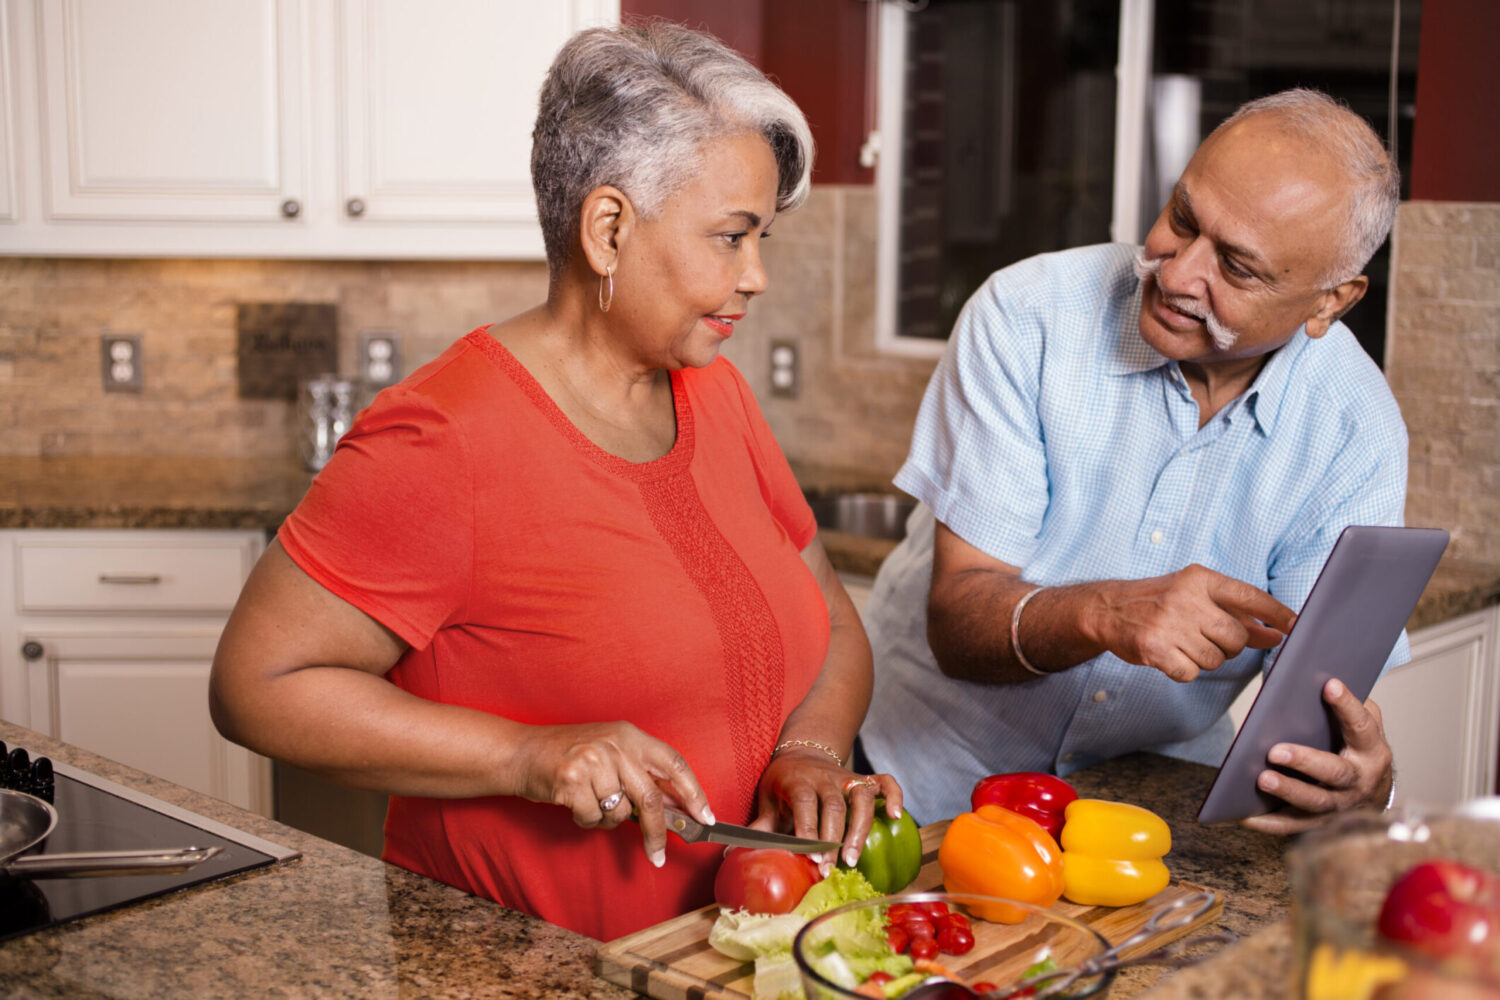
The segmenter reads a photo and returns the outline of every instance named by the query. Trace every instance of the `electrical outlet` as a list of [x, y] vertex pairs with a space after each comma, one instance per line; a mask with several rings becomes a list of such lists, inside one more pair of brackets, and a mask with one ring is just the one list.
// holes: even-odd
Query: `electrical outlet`
[[139, 393], [143, 391], [143, 372], [142, 339], [140, 335], [102, 334], [101, 339], [102, 373], [103, 385], [105, 392], [126, 392]]
[[391, 385], [400, 380], [399, 342], [396, 335], [391, 333], [365, 333], [360, 336], [360, 378], [367, 386], [382, 387]]
[[771, 343], [770, 359], [771, 363], [770, 377], [771, 393], [774, 397], [794, 398], [798, 395], [800, 379], [798, 349], [794, 341], [776, 340]]

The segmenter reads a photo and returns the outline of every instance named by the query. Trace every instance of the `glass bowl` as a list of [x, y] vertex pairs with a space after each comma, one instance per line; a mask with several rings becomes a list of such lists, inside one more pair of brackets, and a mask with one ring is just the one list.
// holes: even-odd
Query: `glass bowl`
[[1500, 798], [1475, 800], [1448, 813], [1398, 809], [1389, 813], [1350, 813], [1307, 835], [1289, 850], [1287, 858], [1292, 889], [1296, 955], [1294, 996], [1309, 1000], [1385, 1000], [1500, 998], [1500, 969], [1440, 963], [1377, 934], [1376, 924], [1389, 889], [1406, 871], [1426, 860], [1449, 859], [1500, 875]]
[[[963, 955], [938, 954], [932, 959], [969, 984], [988, 982], [1001, 989], [1020, 980], [1028, 969], [1050, 957], [1058, 968], [1067, 968], [1100, 954], [1110, 946], [1108, 940], [1083, 922], [1035, 905], [996, 897], [938, 892], [918, 892], [868, 899], [843, 906], [810, 920], [797, 934], [792, 949], [807, 1000], [865, 1000], [838, 961], [829, 962], [828, 952], [836, 950], [837, 922], [842, 915], [878, 910], [883, 921], [887, 907], [895, 903], [940, 902], [968, 917], [975, 940], [974, 948]], [[1082, 980], [1066, 994], [1069, 998], [1106, 997], [1115, 977], [1113, 969], [1099, 976]], [[1017, 923], [997, 923], [982, 919], [979, 914], [992, 912], [995, 907], [1012, 908], [1025, 918]]]

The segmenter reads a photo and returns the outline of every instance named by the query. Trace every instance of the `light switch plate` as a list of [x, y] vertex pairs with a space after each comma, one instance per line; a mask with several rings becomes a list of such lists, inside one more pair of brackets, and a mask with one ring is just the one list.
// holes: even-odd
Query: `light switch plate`
[[105, 392], [120, 392], [141, 393], [143, 389], [143, 371], [142, 338], [139, 334], [102, 334], [101, 339], [101, 356], [103, 387]]

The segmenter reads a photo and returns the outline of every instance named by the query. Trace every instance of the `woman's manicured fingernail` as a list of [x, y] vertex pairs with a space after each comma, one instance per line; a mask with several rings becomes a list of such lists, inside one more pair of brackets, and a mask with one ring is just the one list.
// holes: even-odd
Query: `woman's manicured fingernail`
[[707, 824], [712, 825], [716, 823], [716, 819], [710, 807], [705, 804], [702, 809], [702, 821]]
[[665, 850], [658, 850], [649, 854], [649, 859], [653, 866], [657, 868], [663, 868], [665, 861]]
[[858, 854], [851, 848], [846, 848], [843, 855], [844, 863], [851, 868], [856, 866], [858, 859]]

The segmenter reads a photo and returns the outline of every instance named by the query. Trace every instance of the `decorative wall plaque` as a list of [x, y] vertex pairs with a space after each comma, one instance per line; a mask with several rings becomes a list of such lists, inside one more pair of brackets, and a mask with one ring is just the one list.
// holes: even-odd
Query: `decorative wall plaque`
[[308, 303], [242, 303], [237, 305], [237, 345], [238, 391], [240, 398], [279, 399], [295, 401], [299, 381], [337, 370], [337, 306], [330, 304]]

